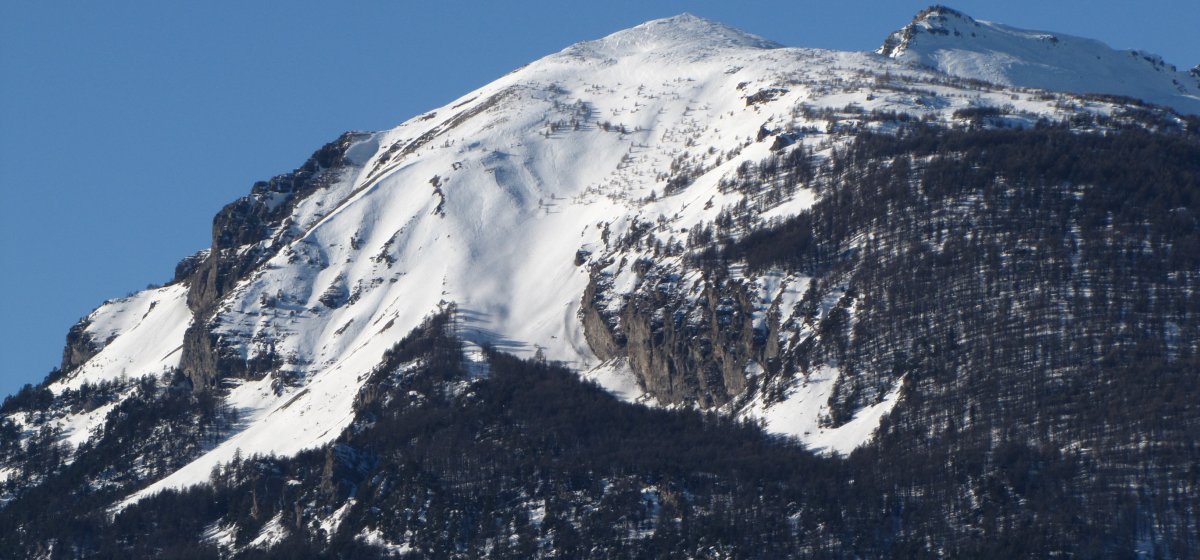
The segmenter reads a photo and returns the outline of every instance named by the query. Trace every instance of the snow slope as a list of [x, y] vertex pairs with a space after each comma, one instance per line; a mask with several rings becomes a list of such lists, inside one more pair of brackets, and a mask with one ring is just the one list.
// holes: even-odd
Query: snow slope
[[103, 346], [99, 353], [58, 381], [48, 386], [56, 394], [68, 389], [77, 389], [85, 383], [97, 383], [147, 375], [157, 375], [178, 366], [184, 332], [191, 323], [192, 315], [186, 303], [187, 286], [177, 284], [161, 288], [145, 290], [126, 298], [106, 303], [89, 315], [85, 332], [95, 341]]
[[934, 7], [920, 13], [912, 23], [892, 34], [877, 52], [899, 60], [924, 65], [952, 75], [1000, 84], [1079, 93], [1100, 93], [1127, 96], [1170, 107], [1182, 113], [1200, 114], [1200, 75], [1179, 71], [1156, 55], [1135, 50], [1115, 50], [1100, 41], [1057, 33], [1025, 30], [996, 23], [978, 20], [944, 7]]
[[[226, 296], [205, 324], [223, 350], [243, 359], [270, 358], [278, 370], [260, 380], [225, 380], [226, 404], [238, 410], [241, 422], [233, 434], [196, 460], [128, 499], [205, 481], [214, 466], [240, 454], [291, 454], [332, 441], [353, 419], [353, 398], [384, 352], [431, 314], [451, 301], [459, 307], [459, 335], [471, 345], [563, 362], [627, 400], [647, 401], [626, 363], [599, 361], [584, 338], [579, 304], [589, 280], [589, 265], [575, 262], [582, 248], [591, 263], [609, 258], [618, 296], [635, 288], [639, 278], [626, 263], [648, 255], [648, 250], [611, 244], [636, 223], [653, 223], [656, 239], [680, 238], [747, 196], [720, 186], [744, 162], [757, 162], [772, 154], [773, 142], [781, 131], [820, 156], [851, 137], [852, 130], [893, 126], [862, 117], [866, 111], [892, 111], [951, 125], [958, 123], [957, 110], [1001, 106], [1010, 125], [1062, 119], [1079, 110], [1113, 115], [1117, 105], [1039, 92], [979, 88], [956, 82], [935, 71], [872, 54], [783, 47], [729, 27], [686, 14], [651, 22], [547, 56], [429, 113], [361, 139], [348, 152], [353, 165], [334, 183], [297, 202], [288, 223], [300, 231]], [[101, 307], [90, 319], [97, 339], [111, 339], [105, 349], [58, 384], [54, 390], [121, 376], [149, 374], [178, 365], [177, 349], [192, 318], [186, 305], [187, 285], [174, 285]], [[881, 417], [901, 397], [898, 388], [837, 431], [822, 429], [819, 421], [837, 372], [831, 369], [797, 380], [782, 401], [768, 403], [751, 394], [729, 413], [766, 420], [768, 428], [828, 452], [847, 453], [870, 438]], [[760, 285], [761, 310], [776, 302], [795, 303], [806, 280], [776, 274], [745, 278]], [[802, 190], [764, 210], [762, 218], [791, 216], [812, 205], [816, 194]], [[663, 197], [669, 168], [681, 160], [697, 173], [686, 190]], [[67, 419], [73, 441], [95, 428], [96, 417]]]
[[46, 389], [57, 396], [71, 390], [77, 392], [86, 386], [96, 387], [106, 385], [116, 387], [117, 399], [94, 408], [78, 410], [52, 410], [46, 415], [19, 411], [7, 417], [22, 429], [21, 441], [26, 441], [42, 427], [59, 430], [61, 441], [73, 449], [100, 433], [105, 424], [107, 414], [122, 400], [133, 393], [133, 382], [149, 376], [156, 380], [179, 366], [184, 333], [192, 321], [192, 314], [186, 303], [188, 287], [182, 283], [158, 288], [151, 288], [124, 298], [105, 302], [84, 319], [84, 332], [98, 350], [90, 359], [47, 385]]

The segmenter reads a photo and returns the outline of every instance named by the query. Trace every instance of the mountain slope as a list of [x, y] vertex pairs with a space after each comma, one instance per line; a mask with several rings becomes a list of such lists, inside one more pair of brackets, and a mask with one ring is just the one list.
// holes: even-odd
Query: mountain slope
[[[797, 106], [816, 112], [855, 105], [865, 111], [903, 111], [950, 121], [962, 107], [1013, 103], [1007, 92], [974, 92], [958, 98], [958, 85], [929, 85], [926, 94], [861, 86], [873, 76], [891, 71], [904, 84], [943, 80], [937, 74], [909, 69], [863, 54], [779, 48], [690, 16], [645, 25], [551, 55], [422, 117], [346, 147], [352, 165], [331, 185], [298, 202], [289, 219], [289, 242], [261, 241], [253, 249], [272, 255], [219, 301], [206, 325], [215, 362], [235, 371], [266, 367], [271, 375], [232, 386], [229, 399], [250, 425], [190, 469], [150, 489], [196, 481], [239, 448], [286, 454], [327, 441], [350, 421], [350, 391], [392, 343], [445, 300], [458, 304], [468, 342], [561, 362], [637, 398], [634, 386], [651, 387], [645, 398], [672, 404], [694, 400], [712, 406], [740, 395], [749, 356], [721, 358], [723, 386], [693, 391], [646, 381], [659, 370], [633, 354], [630, 368], [622, 365], [623, 352], [594, 353], [599, 334], [588, 337], [578, 303], [595, 274], [613, 278], [607, 305], [620, 306], [624, 295], [639, 283], [632, 263], [654, 251], [632, 237], [649, 233], [663, 243], [686, 238], [688, 230], [728, 212], [748, 196], [723, 188], [720, 180], [743, 164], [771, 156], [775, 138], [762, 130], [827, 129], [825, 119], [797, 115]], [[834, 375], [826, 376], [826, 392], [807, 400], [806, 424], [778, 424], [775, 429], [800, 436], [819, 433], [818, 418]], [[1029, 121], [1066, 116], [1053, 99], [1025, 99], [1013, 119]], [[790, 215], [809, 206], [814, 196], [802, 187], [759, 214], [758, 219]], [[765, 310], [789, 284], [800, 293], [798, 276], [765, 288], [757, 297]], [[183, 370], [209, 379], [210, 362], [185, 354]], [[833, 145], [837, 133], [811, 135], [795, 147]], [[671, 197], [662, 197], [674, 176], [687, 175], [691, 184]], [[868, 430], [835, 448], [845, 451], [862, 442]], [[841, 85], [831, 85], [829, 73], [843, 76]], [[580, 250], [591, 256], [577, 263]]]
[[952, 75], [1012, 86], [1035, 87], [1047, 90], [1122, 95], [1173, 108], [1181, 113], [1200, 114], [1200, 75], [1179, 71], [1156, 55], [1135, 50], [1117, 51], [1099, 41], [1057, 33], [1024, 30], [996, 23], [977, 20], [950, 8], [935, 6], [921, 12], [911, 23], [889, 36], [877, 52], [889, 57], [930, 67]]
[[[208, 541], [249, 556], [292, 538], [322, 551], [333, 541], [398, 552], [408, 545], [435, 555], [440, 535], [461, 530], [460, 548], [481, 554], [498, 546], [480, 534], [525, 535], [525, 529], [487, 527], [492, 511], [458, 506], [546, 498], [545, 479], [601, 503], [609, 493], [580, 482], [587, 468], [537, 475], [559, 463], [511, 464], [488, 457], [510, 447], [530, 455], [585, 452], [564, 444], [619, 424], [643, 438], [643, 455], [604, 457], [632, 489], [690, 466], [645, 460], [674, 440], [726, 442], [696, 451], [698, 476], [670, 479], [696, 500], [679, 517], [719, 524], [731, 499], [759, 520], [795, 518], [780, 546], [871, 556], [902, 549], [972, 556], [1000, 542], [1028, 553], [1165, 547], [1198, 550], [1185, 532], [1197, 416], [1189, 383], [1200, 338], [1197, 121], [1127, 100], [985, 84], [873, 54], [789, 48], [686, 13], [569, 47], [386, 132], [344, 134], [292, 172], [258, 184], [214, 218], [212, 247], [182, 261], [171, 284], [103, 305], [71, 331], [60, 373], [6, 401], [0, 419], [4, 516], [29, 531], [0, 542], [15, 550], [54, 549], [58, 523], [79, 522], [108, 537], [138, 528], [121, 520], [161, 517], [163, 504], [186, 504]], [[672, 410], [646, 415], [569, 384], [550, 391], [614, 421], [582, 426], [526, 400], [514, 424], [549, 423], [534, 444], [496, 417], [513, 398], [510, 370], [573, 371], [625, 400]], [[685, 527], [661, 520], [663, 508], [620, 503], [614, 515], [567, 514], [558, 529], [661, 537], [667, 549], [675, 526], [698, 548], [713, 525]], [[754, 485], [724, 460], [737, 455], [736, 432], [754, 448], [743, 467], [770, 474], [780, 493], [737, 497]], [[707, 431], [696, 410], [756, 423], [825, 457], [812, 456], [745, 427]], [[367, 493], [396, 512], [430, 495], [448, 497], [437, 518], [373, 516]], [[1050, 515], [1042, 493], [1085, 521], [1071, 526], [1057, 516], [1035, 540], [1026, 524]], [[73, 518], [36, 504], [82, 497], [81, 515]], [[428, 434], [458, 437], [473, 453], [456, 458]], [[510, 465], [483, 484], [470, 474], [488, 461]], [[868, 531], [882, 510], [897, 511], [894, 530]], [[735, 532], [728, 550], [754, 550], [759, 541]], [[844, 511], [821, 490], [827, 483], [848, 493]], [[784, 477], [763, 466], [777, 460], [804, 470]], [[1125, 516], [1106, 520], [1089, 513], [1089, 502]], [[523, 528], [531, 515], [496, 506]], [[638, 491], [647, 501], [668, 499], [657, 490]], [[902, 460], [911, 479], [887, 466]]]

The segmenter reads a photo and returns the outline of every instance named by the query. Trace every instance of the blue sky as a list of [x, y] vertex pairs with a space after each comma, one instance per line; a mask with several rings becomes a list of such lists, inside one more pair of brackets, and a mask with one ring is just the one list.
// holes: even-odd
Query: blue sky
[[[721, 21], [791, 46], [870, 50], [930, 2], [880, 1], [608, 2], [306, 2], [13, 2], [0, 4], [0, 202], [5, 210], [0, 231], [0, 396], [41, 378], [58, 363], [67, 328], [103, 301], [170, 279], [177, 260], [208, 245], [213, 214], [226, 203], [248, 192], [252, 182], [294, 169], [314, 150], [346, 130], [385, 129], [476, 88], [516, 67], [578, 41], [595, 38], [641, 22], [686, 11]], [[946, 3], [979, 19], [1096, 38], [1118, 48], [1148, 49], [1184, 69], [1200, 63], [1200, 2], [1192, 0], [1137, 2], [1043, 0], [999, 2], [967, 1]]]

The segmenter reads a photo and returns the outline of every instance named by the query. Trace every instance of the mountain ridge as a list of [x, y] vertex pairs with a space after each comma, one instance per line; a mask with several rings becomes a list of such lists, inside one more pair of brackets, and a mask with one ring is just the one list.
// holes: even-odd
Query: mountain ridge
[[876, 52], [882, 55], [930, 67], [953, 75], [1013, 86], [1036, 87], [1049, 90], [1124, 95], [1167, 106], [1184, 113], [1200, 114], [1200, 77], [1180, 71], [1156, 55], [1138, 50], [1117, 51], [1100, 41], [1058, 33], [1026, 30], [972, 18], [964, 13], [944, 6], [931, 6], [917, 14], [911, 23], [890, 35]]

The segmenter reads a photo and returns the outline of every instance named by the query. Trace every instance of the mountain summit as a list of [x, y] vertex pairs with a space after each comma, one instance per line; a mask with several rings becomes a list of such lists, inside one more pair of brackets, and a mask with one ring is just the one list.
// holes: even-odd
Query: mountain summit
[[617, 57], [650, 52], [666, 55], [671, 53], [696, 55], [706, 53], [713, 53], [723, 49], [745, 48], [756, 49], [780, 48], [782, 45], [727, 25], [687, 13], [676, 16], [649, 21], [628, 29], [622, 30], [597, 40], [578, 43], [563, 52], [576, 54], [587, 53], [598, 55]]
[[964, 13], [942, 6], [933, 6], [918, 13], [911, 23], [890, 35], [876, 52], [889, 57], [930, 67], [951, 75], [1011, 86], [1032, 87], [1056, 91], [1122, 95], [1173, 108], [1183, 113], [1200, 114], [1200, 75], [1179, 71], [1156, 55], [1136, 50], [1115, 50], [1099, 41], [1058, 33], [1025, 30], [1000, 24], [974, 19]]

